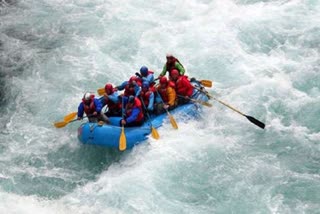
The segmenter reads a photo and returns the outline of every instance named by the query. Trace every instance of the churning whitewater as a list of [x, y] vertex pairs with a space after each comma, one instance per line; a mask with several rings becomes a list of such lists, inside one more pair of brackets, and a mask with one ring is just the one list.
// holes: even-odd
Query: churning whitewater
[[[102, 0], [0, 0], [0, 125], [0, 213], [202, 213], [319, 213], [320, 207], [320, 30], [320, 2], [316, 0], [188, 0], [184, 1]], [[59, 130], [52, 124], [77, 109], [85, 91], [95, 92], [109, 82], [118, 85], [138, 71], [143, 64], [159, 75], [165, 62], [167, 52], [174, 54], [186, 68], [188, 76], [213, 81], [213, 87], [208, 89], [209, 93], [244, 113], [253, 116], [266, 124], [264, 131], [251, 123], [246, 118], [211, 99], [212, 108], [201, 108], [201, 118], [185, 120], [182, 115], [174, 115], [179, 126], [179, 130], [174, 130], [167, 119], [159, 130], [160, 140], [149, 139], [131, 150], [123, 152], [107, 148], [80, 144], [77, 138], [77, 129], [82, 121], [74, 122]]]

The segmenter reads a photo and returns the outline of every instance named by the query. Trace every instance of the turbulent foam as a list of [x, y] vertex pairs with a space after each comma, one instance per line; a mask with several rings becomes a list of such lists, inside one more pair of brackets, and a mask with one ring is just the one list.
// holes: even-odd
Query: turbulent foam
[[[241, 211], [245, 213], [315, 213], [319, 208], [319, 144], [320, 126], [318, 118], [319, 112], [319, 16], [320, 4], [316, 1], [214, 1], [162, 2], [125, 0], [116, 1], [77, 1], [2, 1], [0, 5], [1, 26], [0, 31], [1, 124], [0, 139], [0, 182], [1, 212], [16, 212], [53, 213], [229, 213]], [[200, 119], [183, 120], [183, 115], [174, 115], [180, 130], [172, 130], [169, 120], [159, 129], [160, 141], [149, 139], [146, 143], [123, 153], [103, 148], [78, 145], [76, 135], [77, 121], [62, 129], [55, 129], [51, 123], [76, 110], [84, 91], [94, 92], [108, 82], [118, 85], [139, 70], [141, 65], [146, 65], [158, 75], [162, 69], [167, 51], [176, 55], [186, 68], [188, 77], [213, 80], [214, 86], [209, 93], [245, 113], [266, 123], [266, 130], [261, 130], [241, 115], [214, 101], [212, 109], [204, 108]]]

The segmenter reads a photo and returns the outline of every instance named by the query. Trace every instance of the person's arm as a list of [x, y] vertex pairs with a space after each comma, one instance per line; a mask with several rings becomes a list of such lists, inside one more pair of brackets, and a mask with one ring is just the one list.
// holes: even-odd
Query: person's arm
[[141, 87], [136, 84], [134, 87], [135, 93], [135, 97], [138, 97], [140, 95], [141, 91]]
[[176, 93], [174, 89], [170, 87], [169, 86], [167, 90], [168, 96], [168, 105], [170, 106], [174, 106], [175, 104], [176, 97]]
[[140, 112], [140, 109], [136, 107], [132, 109], [132, 112], [130, 116], [124, 120], [126, 120], [126, 123], [130, 123], [135, 121], [137, 119]]
[[95, 98], [94, 100], [95, 110], [97, 113], [100, 113], [102, 109], [102, 105], [100, 101], [99, 100]]
[[154, 93], [151, 93], [149, 99], [149, 103], [147, 109], [151, 111], [153, 110], [154, 98]]
[[122, 90], [123, 90], [128, 83], [128, 81], [124, 81], [121, 85], [116, 87], [117, 89], [121, 91]]
[[115, 92], [110, 95], [108, 95], [108, 99], [109, 99], [114, 103], [118, 103], [118, 92]]
[[179, 71], [180, 75], [184, 75], [185, 71], [184, 67], [178, 62], [175, 62], [175, 68]]
[[165, 76], [166, 72], [167, 72], [167, 68], [166, 64], [165, 64], [162, 71], [159, 76]]
[[152, 83], [154, 80], [154, 75], [150, 73], [151, 74], [146, 75], [148, 76], [146, 77], [141, 78], [144, 80], [142, 81], [149, 81], [147, 82]]
[[78, 118], [83, 118], [84, 110], [84, 108], [83, 103], [80, 103], [78, 107], [78, 111], [77, 114]]

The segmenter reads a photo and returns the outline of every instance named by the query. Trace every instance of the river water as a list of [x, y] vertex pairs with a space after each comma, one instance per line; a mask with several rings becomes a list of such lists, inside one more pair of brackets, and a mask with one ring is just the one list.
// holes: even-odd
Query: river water
[[[320, 213], [320, 75], [320, 2], [316, 0], [181, 0], [175, 1], [109, 0], [0, 0], [0, 125], [0, 213], [212, 213]], [[77, 139], [77, 128], [81, 122], [74, 122], [61, 129], [56, 129], [52, 124], [77, 109], [84, 92], [89, 91], [94, 92], [108, 82], [118, 85], [138, 71], [142, 65], [146, 65], [158, 75], [162, 69], [167, 52], [173, 53], [187, 69], [187, 76], [214, 81], [214, 86], [208, 90], [210, 94], [248, 115], [253, 116], [266, 124], [266, 129], [262, 130], [239, 114], [212, 100], [213, 108], [203, 108], [200, 119], [186, 121], [179, 115], [174, 115], [180, 130], [173, 130], [168, 120], [159, 130], [160, 140], [150, 139], [129, 151], [121, 152], [100, 147], [81, 145]]]

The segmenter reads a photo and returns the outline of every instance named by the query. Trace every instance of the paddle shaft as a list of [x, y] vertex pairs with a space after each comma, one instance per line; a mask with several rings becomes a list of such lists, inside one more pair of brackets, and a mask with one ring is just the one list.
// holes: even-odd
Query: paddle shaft
[[[162, 98], [157, 89], [156, 90], [157, 94], [159, 97], [163, 105], [165, 105], [165, 104]], [[169, 116], [170, 116], [170, 114], [167, 108], [164, 108]]]
[[198, 88], [194, 86], [192, 86], [196, 89], [201, 92], [205, 94], [209, 97], [217, 101], [223, 105], [227, 107], [236, 112], [245, 117], [252, 123], [263, 129], [265, 128], [265, 124], [262, 122], [251, 116], [245, 114], [238, 110], [226, 103], [214, 97], [207, 92], [205, 90], [205, 92]]
[[[167, 108], [163, 108], [166, 110], [168, 117], [169, 115], [170, 122], [172, 126], [174, 129], [178, 129], [178, 126], [175, 120], [171, 114], [169, 112]], [[156, 88], [157, 95], [158, 95], [160, 99], [163, 104], [164, 106], [165, 104], [162, 98], [157, 89]]]
[[[126, 150], [127, 145], [126, 140], [125, 132], [124, 129], [124, 125], [122, 124], [121, 132], [119, 140], [119, 150], [122, 151]], [[123, 104], [124, 106], [124, 101], [122, 97], [122, 107], [121, 105], [122, 111], [122, 119], [124, 119], [123, 111], [124, 107]]]
[[243, 116], [247, 116], [245, 114], [236, 109], [224, 102], [220, 100], [216, 99], [216, 98], [211, 96], [211, 98], [212, 98], [217, 101], [223, 105], [225, 105], [227, 107], [240, 114]]
[[188, 99], [193, 102], [198, 103], [205, 106], [210, 107], [212, 107], [212, 104], [209, 103], [204, 101], [198, 100], [188, 97], [186, 98], [187, 97], [180, 95], [176, 95], [179, 97], [186, 99]]
[[146, 107], [142, 97], [140, 95], [140, 99], [143, 106], [147, 115], [148, 119], [149, 120], [152, 134], [152, 137], [156, 139], [159, 139], [159, 135], [157, 131], [156, 132], [156, 128], [155, 130], [152, 124], [151, 119], [151, 118], [149, 114], [148, 109]]
[[[142, 97], [140, 95], [140, 99], [145, 111], [147, 115], [148, 119], [151, 120], [149, 113], [148, 114], [148, 109], [146, 107]], [[150, 123], [152, 127], [152, 124], [150, 120]]]
[[[54, 125], [56, 128], [62, 128], [66, 126], [66, 125], [70, 123], [79, 120], [77, 119], [73, 119], [75, 120], [65, 121], [55, 122]], [[87, 117], [86, 115], [85, 117]]]

